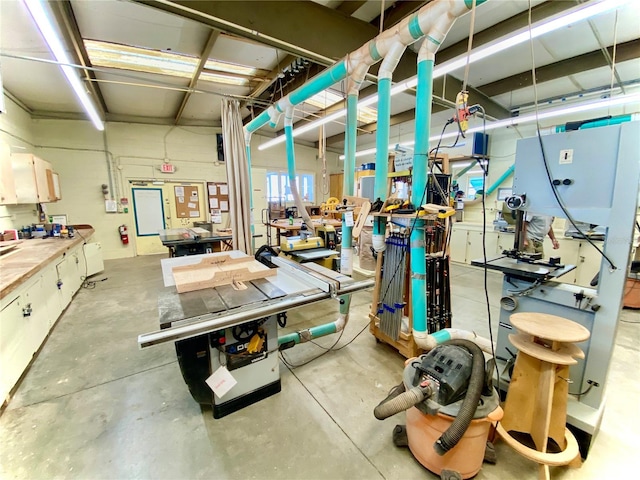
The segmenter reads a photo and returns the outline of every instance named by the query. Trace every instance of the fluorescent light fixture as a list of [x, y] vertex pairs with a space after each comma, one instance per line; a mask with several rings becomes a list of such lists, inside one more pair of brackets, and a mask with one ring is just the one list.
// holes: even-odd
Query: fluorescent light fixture
[[68, 66], [72, 63], [55, 30], [40, 0], [23, 0], [46, 42], [57, 61], [61, 64], [60, 67], [95, 127], [100, 131], [104, 130], [104, 125], [75, 68]]
[[216, 71], [242, 75], [251, 76], [256, 74], [256, 68], [251, 67], [222, 61], [210, 59], [206, 61], [204, 68], [208, 70], [214, 70]]
[[[469, 63], [473, 63], [529, 40], [554, 31], [571, 24], [576, 23], [597, 15], [623, 6], [633, 0], [594, 0], [586, 4], [579, 5], [575, 7], [550, 18], [544, 19], [532, 25], [531, 31], [526, 27], [495, 41], [474, 49], [469, 56]], [[467, 62], [467, 55], [463, 55], [435, 67], [433, 73], [433, 78], [437, 78], [465, 66]], [[391, 89], [392, 96], [415, 87], [417, 83], [417, 77], [415, 76], [395, 85]], [[365, 107], [377, 103], [378, 99], [377, 93], [358, 101], [358, 107]], [[305, 133], [330, 121], [326, 117], [305, 125]], [[284, 134], [260, 146], [259, 151], [285, 141]], [[294, 129], [293, 137], [301, 134], [298, 129]], [[346, 110], [342, 110], [338, 118], [346, 114]]]
[[[532, 26], [531, 31], [525, 27], [503, 38], [484, 45], [472, 51], [469, 56], [468, 62], [473, 63], [532, 39], [605, 12], [623, 6], [632, 0], [596, 0], [588, 3], [579, 5], [565, 12], [561, 12], [553, 17], [541, 20]], [[465, 66], [467, 62], [467, 56], [464, 55], [446, 62], [434, 68], [433, 77], [437, 78]]]
[[217, 83], [242, 86], [246, 85], [250, 82], [247, 79], [243, 78], [209, 72], [201, 72], [199, 79], [202, 80], [209, 81]]
[[[604, 108], [608, 108], [623, 105], [629, 105], [640, 102], [640, 92], [621, 96], [597, 100], [560, 108], [538, 112], [537, 120], [543, 120]], [[494, 122], [487, 123], [486, 127], [480, 126], [474, 127], [467, 130], [467, 134], [478, 132], [487, 131], [499, 128], [531, 123], [536, 121], [536, 114], [532, 113], [524, 116], [514, 117]], [[435, 142], [442, 138], [442, 140], [456, 137], [458, 132], [452, 132], [441, 136], [433, 136], [429, 138], [429, 142]], [[356, 158], [376, 153], [376, 148], [370, 148], [360, 151], [355, 154]], [[414, 144], [414, 141], [408, 141], [399, 144], [409, 146]], [[390, 146], [389, 151], [394, 150], [396, 146]], [[339, 159], [344, 160], [344, 155], [340, 155]]]
[[[343, 100], [343, 96], [329, 89], [323, 91], [312, 96], [303, 102], [304, 103], [320, 108], [325, 109]], [[358, 120], [366, 124], [374, 122], [377, 120], [377, 112], [375, 109], [367, 108], [367, 106], [359, 104], [358, 113]]]

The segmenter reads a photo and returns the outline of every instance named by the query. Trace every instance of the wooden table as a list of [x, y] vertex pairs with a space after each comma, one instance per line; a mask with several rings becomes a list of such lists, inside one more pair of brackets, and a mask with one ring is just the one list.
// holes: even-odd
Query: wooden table
[[74, 238], [61, 238], [27, 239], [22, 241], [15, 250], [0, 257], [0, 270], [2, 274], [0, 278], [0, 298], [3, 298], [24, 282], [35, 275], [54, 260], [67, 251], [92, 236], [94, 232], [93, 228], [86, 229], [76, 229]]
[[[281, 240], [281, 236], [284, 232], [285, 236], [294, 235], [300, 231], [304, 222], [301, 220], [295, 220], [291, 225], [288, 219], [280, 219], [271, 221], [268, 226], [275, 228], [277, 233], [277, 244], [279, 247]], [[340, 220], [328, 218], [329, 219], [313, 220], [314, 227], [318, 227], [322, 225], [329, 225], [335, 227], [336, 229], [342, 227], [342, 221]]]

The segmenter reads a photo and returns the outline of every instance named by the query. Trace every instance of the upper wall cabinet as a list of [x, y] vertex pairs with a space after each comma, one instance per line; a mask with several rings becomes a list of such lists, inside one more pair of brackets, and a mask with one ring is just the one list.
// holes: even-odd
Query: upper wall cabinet
[[42, 203], [53, 202], [60, 198], [59, 185], [57, 174], [53, 171], [50, 163], [42, 159], [31, 154], [12, 154], [11, 157], [17, 199], [17, 203]]
[[0, 205], [17, 204], [17, 199], [16, 192], [9, 145], [4, 142], [5, 141], [0, 140]]

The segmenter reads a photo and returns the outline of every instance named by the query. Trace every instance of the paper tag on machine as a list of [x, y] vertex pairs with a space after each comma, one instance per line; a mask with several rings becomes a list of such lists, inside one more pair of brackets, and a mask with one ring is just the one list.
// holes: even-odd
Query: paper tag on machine
[[225, 366], [220, 366], [212, 375], [205, 380], [207, 384], [216, 395], [221, 398], [233, 388], [238, 383]]

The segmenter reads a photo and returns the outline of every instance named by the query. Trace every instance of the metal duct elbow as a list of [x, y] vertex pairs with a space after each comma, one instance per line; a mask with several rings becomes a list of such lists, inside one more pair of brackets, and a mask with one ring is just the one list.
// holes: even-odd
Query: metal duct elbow
[[383, 234], [373, 234], [372, 237], [372, 245], [373, 249], [377, 252], [382, 252], [386, 250], [385, 235]]
[[349, 313], [344, 314], [342, 312], [335, 321], [334, 323], [336, 328], [336, 332], [339, 332], [343, 330], [348, 322], [349, 318]]

